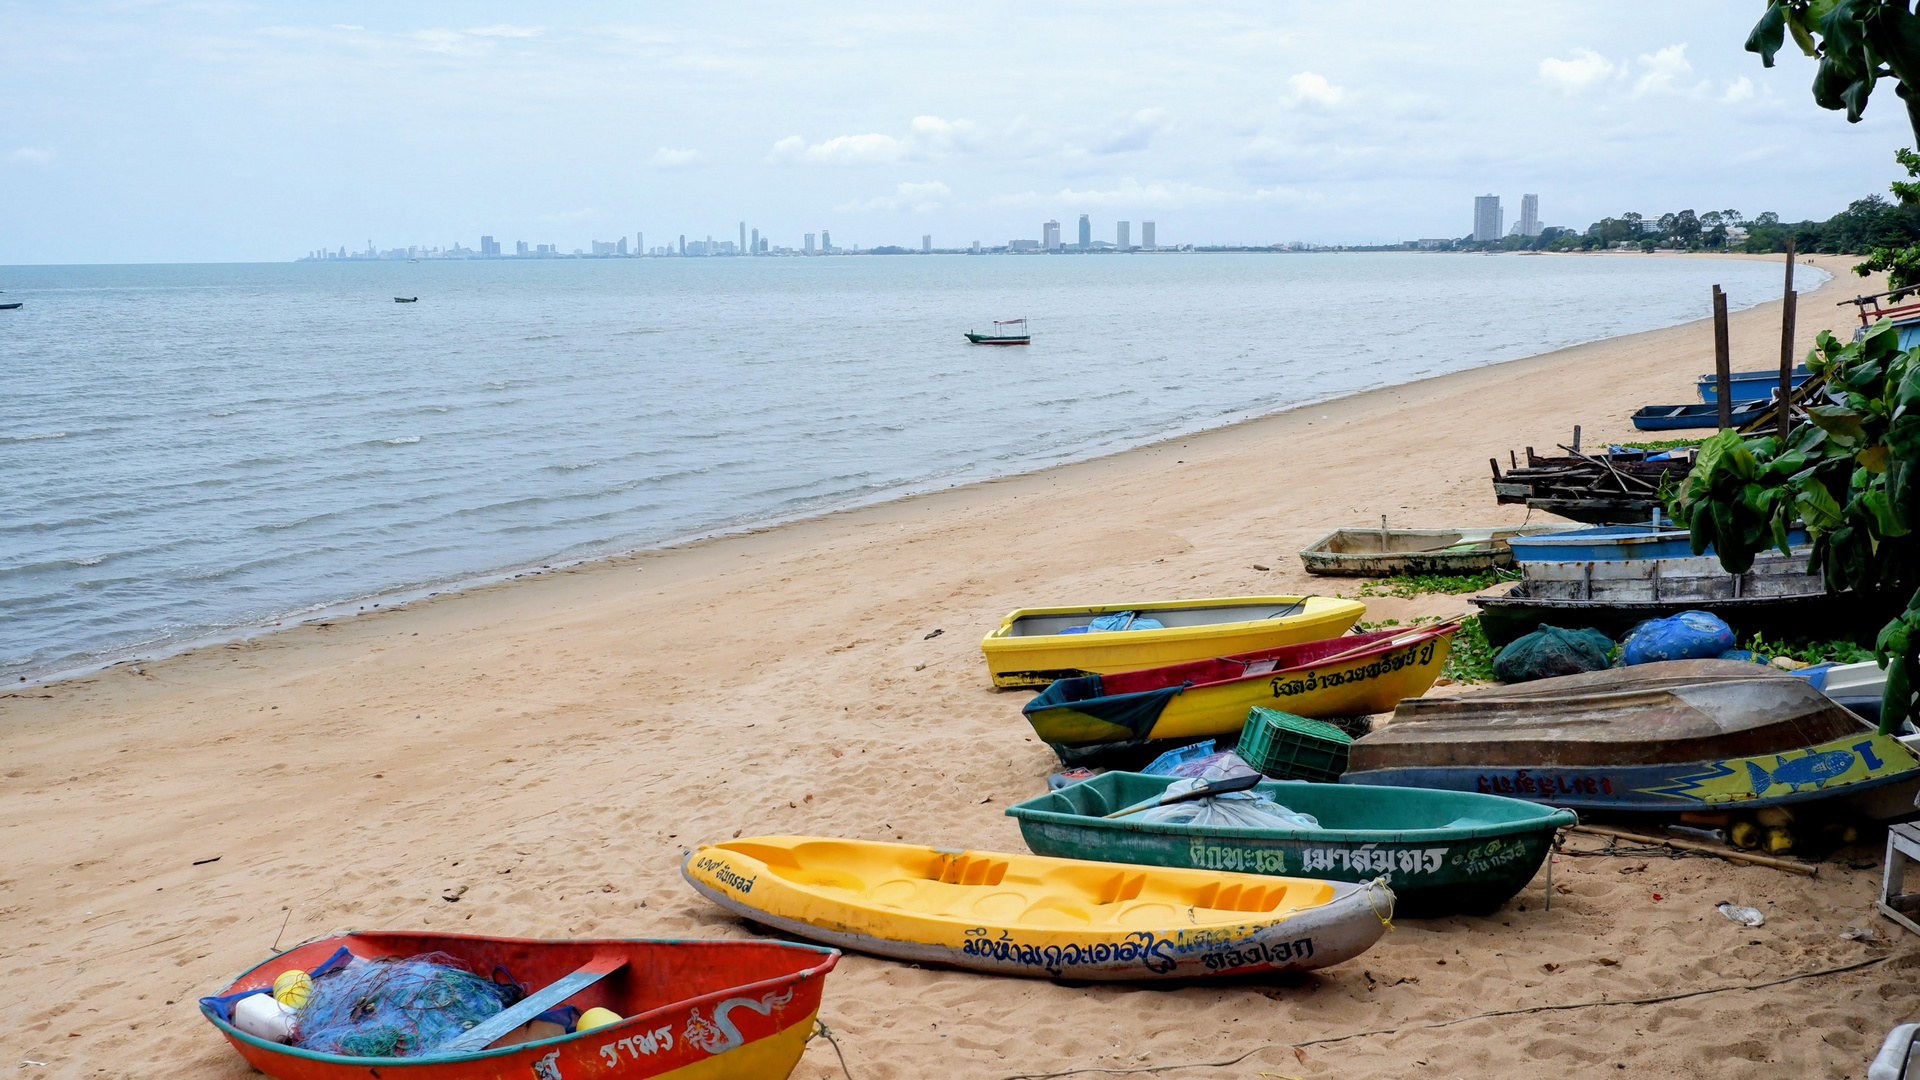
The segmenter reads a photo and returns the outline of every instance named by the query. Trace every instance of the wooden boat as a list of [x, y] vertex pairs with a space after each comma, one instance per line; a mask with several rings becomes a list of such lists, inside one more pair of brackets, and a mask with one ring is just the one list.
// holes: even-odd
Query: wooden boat
[[[1510, 544], [1514, 559], [1524, 573], [1539, 573], [1533, 564], [1693, 558], [1689, 530], [1668, 525], [1645, 523], [1558, 531], [1548, 535], [1517, 537]], [[1789, 543], [1795, 548], [1806, 549], [1810, 539], [1803, 528], [1789, 532]], [[1668, 563], [1669, 567], [1684, 573], [1690, 564]], [[1803, 562], [1808, 552], [1802, 549], [1794, 556]], [[1702, 556], [1712, 555], [1714, 550], [1710, 544]]]
[[1150, 739], [1186, 739], [1239, 733], [1252, 706], [1260, 705], [1311, 718], [1356, 716], [1387, 711], [1404, 698], [1423, 695], [1441, 674], [1458, 623], [1416, 629], [1367, 633], [1142, 670], [1057, 680], [1023, 707], [1023, 714], [1043, 741], [1079, 749], [1094, 744]]
[[1140, 803], [1164, 791], [1177, 777], [1111, 772], [1015, 805], [1005, 812], [1018, 820], [1028, 848], [1041, 855], [1210, 870], [1303, 875], [1357, 883], [1382, 876], [1395, 890], [1397, 912], [1409, 916], [1491, 913], [1515, 894], [1537, 873], [1559, 828], [1577, 823], [1574, 813], [1513, 799], [1475, 793], [1280, 781], [1261, 783], [1256, 790], [1290, 809], [1316, 817], [1320, 829], [1260, 829], [1107, 819], [1103, 815]]
[[1506, 542], [1512, 538], [1554, 531], [1564, 526], [1473, 527], [1454, 529], [1388, 529], [1384, 525], [1379, 528], [1355, 527], [1338, 529], [1298, 552], [1305, 569], [1310, 574], [1336, 576], [1386, 576], [1396, 574], [1464, 574], [1511, 566], [1514, 558]]
[[1524, 467], [1510, 454], [1513, 467], [1502, 475], [1497, 460], [1491, 460], [1496, 501], [1501, 504], [1517, 504], [1579, 522], [1601, 525], [1646, 522], [1661, 507], [1659, 492], [1669, 485], [1680, 483], [1692, 468], [1694, 450], [1655, 451], [1611, 449], [1591, 454], [1572, 452], [1564, 456], [1542, 457], [1529, 446]]
[[[473, 1080], [511, 1077], [517, 1080], [565, 1080], [608, 1075], [689, 1080], [719, 1076], [779, 1080], [792, 1073], [812, 1032], [825, 976], [840, 958], [833, 949], [784, 942], [617, 939], [555, 941], [425, 933], [377, 932], [334, 935], [282, 953], [238, 976], [220, 996], [201, 999], [202, 1012], [256, 1070], [282, 1080]], [[255, 1037], [233, 1026], [233, 1007], [240, 998], [271, 989], [276, 977], [292, 968], [308, 972], [345, 959], [340, 952], [363, 959], [404, 958], [444, 952], [476, 973], [492, 976], [497, 967], [529, 988], [529, 996], [460, 1037], [458, 1046], [407, 1057], [358, 1057], [307, 1050]], [[547, 1037], [528, 1021], [561, 1004], [610, 1009], [625, 1019], [587, 1031]]]
[[[1752, 401], [1770, 401], [1779, 386], [1780, 373], [1777, 369], [1767, 370], [1732, 372], [1730, 376], [1731, 389], [1730, 400], [1736, 403]], [[1697, 391], [1703, 403], [1718, 404], [1718, 378], [1714, 372], [1698, 376]], [[1811, 377], [1809, 369], [1803, 365], [1794, 368], [1790, 377], [1790, 387], [1799, 387]]]
[[394, 301], [397, 303], [416, 303], [419, 297], [415, 296], [413, 297], [394, 297]]
[[[1120, 604], [1016, 609], [980, 643], [996, 687], [1045, 687], [1057, 679], [1135, 670], [1334, 637], [1347, 631], [1366, 611], [1361, 602], [1321, 596], [1252, 596]], [[1095, 617], [1128, 612], [1160, 622], [1164, 628], [1081, 632]]]
[[1646, 813], [1757, 807], [1831, 799], [1870, 821], [1912, 817], [1920, 787], [1920, 758], [1794, 676], [1747, 662], [1705, 660], [1654, 663], [1471, 692], [1454, 698], [1402, 701], [1392, 723], [1353, 742], [1343, 783], [1430, 788], [1496, 794], [1588, 811]]
[[1774, 638], [1849, 637], [1863, 626], [1878, 626], [1897, 613], [1906, 598], [1883, 592], [1827, 592], [1821, 576], [1807, 572], [1807, 548], [1788, 556], [1772, 550], [1758, 554], [1747, 574], [1733, 575], [1723, 570], [1717, 556], [1554, 562], [1521, 561], [1523, 579], [1504, 592], [1467, 597], [1481, 612], [1481, 627], [1491, 644], [1503, 645], [1543, 624], [1569, 629], [1590, 627], [1617, 638], [1642, 620], [1702, 609], [1726, 621], [1742, 641], [1756, 634]]
[[[1643, 407], [1632, 415], [1632, 424], [1638, 430], [1670, 430], [1700, 428], [1715, 428], [1719, 426], [1718, 404], [1688, 404], [1684, 405], [1655, 405]], [[1736, 402], [1732, 410], [1732, 425], [1738, 427], [1766, 410], [1767, 400]]]
[[1096, 981], [1173, 979], [1320, 968], [1357, 956], [1379, 939], [1391, 914], [1394, 893], [1381, 881], [1359, 884], [1131, 865], [802, 836], [766, 836], [728, 841], [691, 852], [682, 873], [700, 894], [746, 919], [795, 935], [902, 960], [937, 963], [993, 973]]
[[12, 310], [21, 308], [24, 302], [9, 302], [7, 303], [0, 303], [0, 310]]
[[993, 332], [986, 334], [968, 332], [964, 335], [972, 344], [995, 345], [1024, 345], [1032, 343], [1025, 318], [1012, 320], [996, 320], [993, 325]]

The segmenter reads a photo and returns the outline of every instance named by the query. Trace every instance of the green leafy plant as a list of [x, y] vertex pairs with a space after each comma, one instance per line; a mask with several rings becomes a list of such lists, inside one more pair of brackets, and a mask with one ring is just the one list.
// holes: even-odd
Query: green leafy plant
[[[1689, 527], [1692, 550], [1700, 555], [1710, 544], [1729, 573], [1746, 573], [1758, 552], [1772, 546], [1789, 553], [1788, 532], [1796, 520], [1804, 524], [1812, 540], [1811, 566], [1821, 572], [1829, 590], [1914, 590], [1920, 579], [1920, 399], [1920, 349], [1900, 351], [1894, 327], [1883, 321], [1849, 345], [1822, 331], [1807, 361], [1812, 373], [1827, 382], [1819, 403], [1808, 406], [1809, 422], [1798, 425], [1783, 444], [1776, 436], [1746, 439], [1728, 429], [1704, 441], [1691, 473], [1667, 501], [1674, 520]], [[1889, 672], [1883, 711], [1889, 731], [1911, 713], [1910, 676], [1920, 662], [1920, 598], [1918, 594], [1903, 615], [1883, 627], [1874, 648]]]
[[1698, 446], [1703, 441], [1699, 438], [1656, 440], [1626, 442], [1617, 444], [1622, 448], [1627, 449], [1649, 451], [1660, 451], [1681, 448], [1690, 448]]
[[1419, 595], [1436, 594], [1460, 594], [1484, 590], [1503, 579], [1497, 569], [1463, 574], [1403, 574], [1370, 581], [1364, 584], [1357, 595], [1361, 597], [1384, 597], [1411, 598]]
[[1454, 634], [1448, 658], [1443, 666], [1442, 676], [1460, 682], [1490, 682], [1495, 680], [1493, 661], [1498, 651], [1490, 645], [1481, 626], [1479, 616], [1469, 616], [1461, 621], [1461, 629]]
[[1770, 641], [1758, 634], [1738, 647], [1766, 657], [1785, 656], [1802, 663], [1813, 664], [1829, 662], [1843, 664], [1857, 663], [1875, 659], [1874, 651], [1856, 642], [1845, 640]]

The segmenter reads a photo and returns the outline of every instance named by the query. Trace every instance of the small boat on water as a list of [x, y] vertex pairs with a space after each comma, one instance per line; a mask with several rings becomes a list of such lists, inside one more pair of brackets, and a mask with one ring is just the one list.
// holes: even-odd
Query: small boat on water
[[1465, 527], [1456, 529], [1389, 529], [1383, 524], [1380, 528], [1354, 527], [1336, 529], [1299, 552], [1304, 567], [1309, 574], [1337, 576], [1386, 576], [1396, 574], [1467, 574], [1512, 566], [1514, 556], [1507, 543], [1511, 538], [1553, 532], [1566, 526]]
[[1023, 707], [1023, 714], [1043, 741], [1078, 751], [1095, 744], [1150, 739], [1188, 739], [1239, 733], [1253, 705], [1265, 706], [1313, 719], [1355, 716], [1387, 711], [1404, 698], [1423, 695], [1441, 674], [1458, 623], [1423, 628], [1347, 635], [1281, 647], [1147, 669], [1057, 680]]
[[[1888, 592], [1828, 592], [1820, 574], [1808, 572], [1808, 549], [1802, 547], [1790, 556], [1771, 550], [1757, 554], [1747, 574], [1733, 575], [1723, 569], [1717, 556], [1539, 561], [1521, 559], [1522, 580], [1502, 592], [1467, 597], [1481, 612], [1481, 626], [1490, 644], [1503, 645], [1545, 624], [1567, 629], [1594, 628], [1616, 639], [1643, 620], [1670, 616], [1686, 610], [1704, 610], [1726, 621], [1742, 641], [1758, 634], [1771, 639], [1848, 637], [1865, 625], [1879, 626], [1899, 611], [1907, 598]], [[1676, 543], [1675, 538], [1660, 538], [1658, 544]]]
[[1751, 808], [1828, 800], [1871, 822], [1912, 818], [1920, 785], [1920, 758], [1799, 678], [1743, 661], [1702, 660], [1653, 663], [1401, 703], [1391, 723], [1353, 742], [1343, 783], [1492, 793], [1579, 810], [1642, 813]]
[[1265, 829], [1105, 818], [1106, 814], [1138, 804], [1164, 792], [1179, 777], [1110, 772], [1009, 807], [1029, 848], [1040, 855], [1209, 870], [1309, 876], [1356, 883], [1382, 877], [1394, 888], [1397, 912], [1409, 916], [1489, 913], [1515, 895], [1539, 869], [1559, 828], [1577, 823], [1574, 813], [1513, 799], [1475, 793], [1282, 781], [1262, 782], [1254, 790], [1291, 810], [1317, 819], [1318, 829]]
[[395, 303], [417, 303], [419, 298], [417, 296], [411, 297], [396, 297], [393, 298]]
[[683, 877], [707, 899], [751, 921], [794, 935], [905, 961], [942, 964], [999, 974], [1101, 981], [1144, 981], [1315, 969], [1359, 956], [1382, 936], [1392, 912], [1393, 891], [1378, 879], [1363, 884], [1122, 864], [802, 836], [766, 836], [732, 840], [691, 851], [683, 862]]
[[995, 686], [1044, 688], [1058, 679], [1135, 670], [1334, 637], [1345, 633], [1366, 610], [1359, 601], [1311, 596], [1252, 596], [1117, 604], [1016, 609], [982, 640], [981, 647]]
[[[841, 955], [833, 949], [784, 942], [611, 939], [558, 941], [442, 934], [374, 932], [333, 935], [281, 953], [238, 976], [219, 996], [200, 999], [201, 1012], [254, 1068], [276, 1080], [412, 1080], [569, 1080], [580, 1076], [785, 1078], [794, 1070], [812, 1032], [824, 980]], [[312, 994], [319, 995], [330, 977], [352, 972], [359, 963], [433, 956], [500, 986], [500, 979], [524, 981], [525, 996], [446, 1043], [397, 1056], [358, 1056], [299, 1048], [252, 1034], [237, 1028], [235, 1011], [250, 996], [273, 993], [277, 978], [291, 970], [307, 974]], [[604, 1026], [568, 1033], [572, 1023], [550, 1009], [609, 1009], [619, 1017]], [[404, 1046], [411, 1032], [398, 1031], [384, 1041]]]
[[993, 324], [993, 332], [985, 334], [969, 331], [964, 335], [972, 344], [989, 345], [1024, 345], [1032, 343], [1025, 318], [1011, 320], [996, 320]]
[[[1731, 372], [1730, 377], [1731, 390], [1730, 399], [1736, 403], [1753, 401], [1768, 402], [1779, 387], [1779, 370], [1766, 370]], [[1718, 378], [1714, 372], [1698, 376], [1697, 391], [1703, 403], [1718, 404]], [[1793, 368], [1790, 378], [1790, 386], [1798, 388], [1812, 376], [1809, 369], [1803, 365]]]
[[0, 303], [0, 310], [12, 310], [21, 308], [24, 302], [8, 302], [6, 303]]
[[[1653, 405], [1644, 407], [1635, 412], [1631, 419], [1635, 428], [1641, 430], [1671, 430], [1701, 428], [1715, 428], [1719, 426], [1718, 404], [1688, 404], [1684, 405]], [[1770, 399], [1735, 402], [1731, 412], [1731, 426], [1739, 427], [1767, 412]]]

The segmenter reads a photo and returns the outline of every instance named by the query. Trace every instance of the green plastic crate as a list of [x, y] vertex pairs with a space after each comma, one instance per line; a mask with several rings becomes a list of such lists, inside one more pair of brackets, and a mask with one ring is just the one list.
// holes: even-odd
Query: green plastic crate
[[1351, 739], [1345, 732], [1330, 724], [1263, 707], [1253, 707], [1240, 735], [1237, 753], [1258, 771], [1271, 778], [1335, 783], [1346, 770]]

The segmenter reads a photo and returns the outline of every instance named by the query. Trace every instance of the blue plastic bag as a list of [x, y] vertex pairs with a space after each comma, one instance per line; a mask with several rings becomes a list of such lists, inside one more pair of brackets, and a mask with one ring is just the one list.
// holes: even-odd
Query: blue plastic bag
[[1691, 610], [1670, 617], [1644, 621], [1633, 628], [1622, 641], [1621, 662], [1629, 666], [1652, 662], [1714, 658], [1736, 647], [1735, 633], [1723, 620], [1708, 612]]

